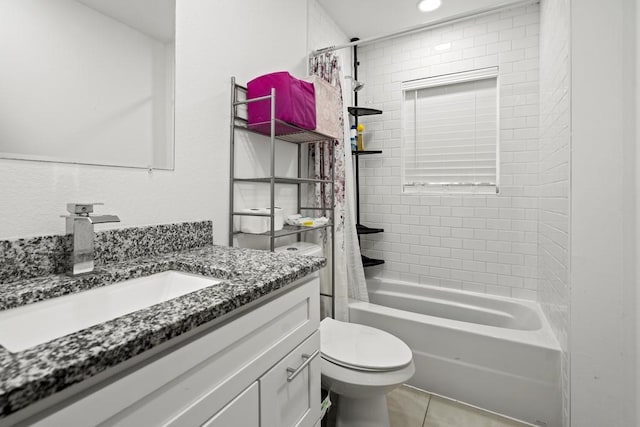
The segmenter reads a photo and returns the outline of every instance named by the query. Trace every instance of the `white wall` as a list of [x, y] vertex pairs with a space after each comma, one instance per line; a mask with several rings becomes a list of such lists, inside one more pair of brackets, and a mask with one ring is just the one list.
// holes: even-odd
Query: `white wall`
[[[172, 117], [167, 115], [166, 105], [172, 103], [173, 75], [166, 72], [167, 65], [173, 68], [173, 48], [80, 3], [73, 1], [26, 0], [19, 2], [2, 2], [0, 17], [0, 48], [5, 60], [0, 72], [0, 152], [27, 158], [56, 159], [65, 161], [145, 167], [150, 165], [166, 168], [172, 165], [166, 161], [166, 146], [172, 143]], [[154, 143], [164, 153], [153, 163]]]
[[[309, 52], [326, 47], [346, 44], [350, 41], [348, 37], [344, 32], [333, 20], [317, 0], [308, 0], [308, 48]], [[343, 75], [347, 76], [351, 75], [352, 61], [352, 48], [345, 48], [334, 51], [341, 58]], [[344, 103], [351, 105], [351, 99], [346, 99]]]
[[565, 427], [569, 425], [570, 388], [569, 372], [569, 283], [570, 203], [569, 199], [570, 179], [570, 78], [570, 6], [569, 0], [543, 0], [541, 4], [540, 53], [540, 144], [539, 167], [539, 231], [538, 240], [539, 274], [538, 299], [557, 337], [562, 349], [563, 418]]
[[636, 51], [636, 3], [632, 0], [616, 0], [605, 3], [593, 0], [579, 0], [571, 3], [571, 102], [572, 106], [571, 279], [571, 320], [570, 339], [571, 361], [571, 418], [573, 426], [598, 426], [625, 427], [638, 425], [637, 354], [638, 324], [636, 253], [637, 249], [636, 174], [636, 90], [637, 86]]
[[[366, 149], [383, 149], [382, 155], [361, 156], [361, 220], [364, 225], [385, 228], [385, 233], [362, 236], [364, 255], [385, 260], [384, 266], [367, 269], [369, 274], [461, 289], [531, 299], [537, 298], [537, 207], [538, 111], [538, 63], [539, 7], [534, 5], [505, 11], [412, 35], [364, 46], [359, 49], [359, 77], [366, 85], [359, 95], [360, 105], [384, 110], [382, 115], [361, 118], [370, 136], [365, 136]], [[499, 195], [479, 195], [401, 194], [400, 171], [401, 81], [498, 65], [500, 76], [500, 124], [501, 186]], [[451, 42], [450, 50], [438, 51], [434, 47]]]
[[[640, 149], [636, 148], [640, 145], [640, 83], [636, 79], [635, 132], [636, 132], [635, 139], [636, 143], [635, 164], [635, 216], [635, 283], [638, 283], [640, 276], [640, 181]], [[636, 307], [635, 316], [635, 335], [631, 340], [635, 339], [636, 349], [636, 361], [635, 366], [631, 366], [632, 373], [635, 370], [635, 402], [631, 401], [635, 406], [635, 418], [636, 422], [640, 422], [640, 356], [640, 320], [640, 313], [636, 310], [640, 305], [640, 291], [636, 290], [636, 295], [635, 302], [631, 299], [630, 303]], [[636, 61], [636, 74], [640, 68], [640, 29], [637, 24], [640, 22], [640, 7], [636, 6], [636, 13], [635, 17], [636, 23], [636, 53], [635, 57]]]
[[144, 170], [0, 160], [0, 238], [9, 238], [64, 233], [64, 221], [57, 216], [65, 213], [65, 203], [72, 201], [101, 201], [106, 203], [99, 211], [119, 214], [122, 223], [101, 228], [209, 219], [214, 221], [215, 242], [226, 243], [228, 184], [230, 76], [235, 75], [241, 83], [261, 74], [277, 70], [289, 70], [302, 76], [306, 70], [306, 38], [307, 4], [296, 0], [275, 0], [267, 3], [256, 0], [240, 2], [214, 2], [203, 0], [177, 1], [176, 82], [176, 150], [175, 171], [154, 171], [151, 175]]
[[[344, 44], [349, 42], [349, 39], [343, 31], [333, 20], [317, 0], [308, 0], [308, 31], [307, 40], [309, 52], [326, 47]], [[351, 49], [341, 49], [335, 52], [342, 57], [345, 75], [349, 75], [350, 69]]]

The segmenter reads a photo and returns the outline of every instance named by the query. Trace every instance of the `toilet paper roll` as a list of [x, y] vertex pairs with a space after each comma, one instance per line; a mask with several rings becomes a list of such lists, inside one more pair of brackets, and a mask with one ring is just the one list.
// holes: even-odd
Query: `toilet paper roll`
[[[246, 216], [240, 216], [240, 231], [244, 233], [257, 234], [267, 233], [270, 229], [270, 217]], [[274, 208], [275, 214], [274, 223], [275, 231], [281, 230], [283, 228], [284, 218], [282, 208], [276, 207]], [[270, 208], [250, 208], [246, 209], [242, 209], [240, 212], [268, 214], [270, 213]]]

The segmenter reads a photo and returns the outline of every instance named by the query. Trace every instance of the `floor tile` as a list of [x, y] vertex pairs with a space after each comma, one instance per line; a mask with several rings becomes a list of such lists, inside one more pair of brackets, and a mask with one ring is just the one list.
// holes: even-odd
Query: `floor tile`
[[528, 425], [465, 405], [455, 401], [435, 396], [431, 396], [426, 418], [423, 427], [527, 427]]
[[430, 394], [406, 386], [402, 386], [394, 390], [387, 395], [387, 403], [391, 427], [422, 427], [429, 403]]

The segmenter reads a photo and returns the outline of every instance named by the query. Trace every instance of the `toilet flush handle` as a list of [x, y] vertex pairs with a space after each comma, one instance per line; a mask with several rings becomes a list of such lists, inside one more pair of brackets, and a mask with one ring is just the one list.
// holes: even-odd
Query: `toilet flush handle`
[[318, 356], [320, 350], [317, 350], [310, 355], [306, 354], [302, 354], [303, 363], [297, 368], [287, 368], [287, 372], [290, 374], [287, 377], [287, 382], [291, 382], [296, 376], [300, 374], [304, 369], [314, 358]]

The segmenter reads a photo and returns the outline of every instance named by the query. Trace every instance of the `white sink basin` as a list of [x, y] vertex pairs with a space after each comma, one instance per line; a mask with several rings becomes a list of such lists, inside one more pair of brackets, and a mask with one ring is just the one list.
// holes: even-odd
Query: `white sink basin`
[[167, 271], [149, 276], [125, 281], [102, 287], [51, 299], [0, 312], [0, 345], [12, 352], [18, 352], [80, 330], [195, 291], [221, 282], [220, 280], [173, 271]]

